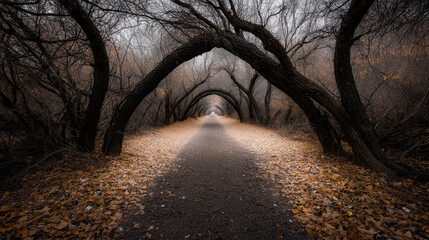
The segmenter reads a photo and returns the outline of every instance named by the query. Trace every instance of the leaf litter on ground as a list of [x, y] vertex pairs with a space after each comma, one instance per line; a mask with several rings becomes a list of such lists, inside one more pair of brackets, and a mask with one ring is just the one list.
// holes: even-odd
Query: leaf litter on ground
[[[171, 166], [181, 149], [195, 133], [198, 129], [199, 122], [192, 120], [187, 121], [156, 129], [150, 129], [127, 137], [124, 144], [123, 153], [117, 157], [105, 157], [100, 154], [90, 157], [97, 160], [102, 164], [93, 164], [87, 159], [68, 159], [69, 163], [75, 161], [77, 165], [81, 165], [81, 169], [69, 168], [60, 164], [56, 166], [30, 174], [21, 179], [23, 188], [0, 193], [0, 239], [49, 239], [53, 238], [66, 239], [108, 239], [119, 235], [124, 230], [118, 226], [124, 213], [134, 207], [140, 210], [136, 214], [144, 214], [144, 207], [139, 202], [147, 193], [148, 186], [158, 177], [162, 176]], [[134, 227], [146, 227], [144, 226], [134, 225]]]
[[[279, 136], [275, 131], [249, 124], [238, 124], [238, 121], [226, 118], [219, 118], [224, 125], [228, 134], [259, 157], [258, 165], [263, 176], [272, 179], [282, 196], [291, 201], [294, 217], [290, 222], [297, 221], [306, 232], [317, 235], [319, 239], [422, 239], [429, 238], [428, 186], [409, 180], [393, 181], [386, 179], [383, 174], [371, 172], [342, 159], [323, 155], [319, 146], [311, 141], [299, 141]], [[83, 162], [82, 159], [72, 159], [77, 165], [82, 164], [82, 169], [69, 168], [60, 165], [25, 176], [22, 180], [23, 187], [18, 190], [0, 192], [0, 238], [5, 239], [21, 238], [26, 239], [88, 239], [99, 238], [106, 239], [117, 236], [122, 233], [119, 223], [124, 213], [132, 208], [140, 209], [136, 214], [144, 214], [144, 207], [139, 200], [145, 196], [151, 183], [171, 168], [179, 151], [196, 132], [201, 121], [190, 120], [158, 129], [146, 130], [126, 138], [123, 154], [117, 157], [109, 158], [98, 155], [91, 156], [92, 159], [102, 160], [100, 165]], [[142, 226], [137, 222], [130, 227], [140, 228], [147, 233], [155, 226]]]
[[317, 235], [318, 239], [429, 239], [429, 184], [417, 183], [408, 179], [393, 181], [387, 178], [381, 173], [375, 173], [353, 164], [342, 158], [325, 156], [318, 144], [311, 141], [298, 141], [291, 138], [282, 137], [273, 130], [249, 124], [241, 124], [237, 121], [227, 118], [220, 118], [226, 127], [227, 133], [241, 143], [244, 147], [258, 155], [261, 160], [257, 163], [264, 177], [272, 179], [283, 197], [288, 198], [293, 206], [294, 220], [298, 221], [306, 232]]

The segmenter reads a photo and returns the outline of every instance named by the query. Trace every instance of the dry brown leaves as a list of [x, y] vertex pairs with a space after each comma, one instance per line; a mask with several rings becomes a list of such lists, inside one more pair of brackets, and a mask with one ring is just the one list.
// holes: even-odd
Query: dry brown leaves
[[259, 166], [262, 170], [278, 187], [284, 197], [290, 200], [294, 207], [290, 210], [294, 213], [294, 217], [308, 233], [316, 234], [320, 239], [424, 239], [429, 238], [429, 225], [428, 200], [429, 184], [424, 185], [408, 180], [395, 182], [387, 179], [381, 174], [374, 173], [340, 159], [325, 157], [320, 151], [320, 147], [311, 143], [294, 141], [278, 136], [274, 131], [246, 124], [239, 124], [235, 121], [223, 119], [228, 133], [247, 148], [260, 156]]
[[[129, 137], [125, 143], [124, 153], [118, 157], [110, 159], [103, 167], [95, 166], [85, 167], [86, 171], [78, 170], [66, 170], [61, 165], [52, 170], [40, 172], [27, 176], [22, 180], [25, 187], [13, 192], [5, 192], [0, 195], [0, 239], [9, 239], [20, 238], [27, 239], [47, 239], [52, 238], [69, 239], [87, 239], [100, 238], [105, 239], [120, 234], [121, 230], [118, 225], [125, 211], [134, 206], [144, 212], [144, 206], [139, 205], [139, 199], [145, 196], [146, 190], [156, 177], [162, 176], [172, 165], [176, 155], [197, 129], [194, 119], [160, 129]], [[187, 131], [176, 131], [186, 127]]]

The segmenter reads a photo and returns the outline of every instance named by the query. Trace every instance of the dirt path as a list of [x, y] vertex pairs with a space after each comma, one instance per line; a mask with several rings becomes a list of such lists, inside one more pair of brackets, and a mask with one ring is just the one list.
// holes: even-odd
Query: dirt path
[[137, 209], [133, 211], [123, 219], [124, 239], [246, 239], [304, 239], [308, 238], [299, 228], [297, 223], [290, 222], [291, 214], [286, 210], [289, 206], [282, 200], [272, 196], [276, 194], [272, 183], [258, 176], [258, 169], [254, 162], [257, 158], [242, 147], [226, 133], [222, 126], [212, 115], [202, 126], [199, 131], [184, 148], [178, 157], [177, 168], [172, 170], [156, 181], [150, 190], [151, 194], [140, 203], [145, 207], [143, 215], [135, 215]]

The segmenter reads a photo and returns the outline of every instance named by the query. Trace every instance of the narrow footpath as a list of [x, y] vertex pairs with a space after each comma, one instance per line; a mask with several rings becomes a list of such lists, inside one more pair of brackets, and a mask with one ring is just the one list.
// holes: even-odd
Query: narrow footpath
[[[287, 209], [290, 208], [285, 201], [275, 197], [275, 191], [272, 183], [258, 175], [258, 169], [255, 164], [258, 158], [250, 153], [232, 138], [228, 136], [221, 124], [216, 120], [216, 116], [210, 116], [202, 126], [198, 132], [187, 144], [179, 155], [176, 168], [158, 179], [149, 190], [150, 194], [142, 200], [141, 205], [145, 206], [144, 214], [136, 215], [137, 209], [124, 216], [121, 226], [124, 230], [123, 239], [305, 239], [309, 238], [299, 227], [297, 223], [290, 220], [292, 215]], [[134, 228], [135, 224], [140, 228]]]

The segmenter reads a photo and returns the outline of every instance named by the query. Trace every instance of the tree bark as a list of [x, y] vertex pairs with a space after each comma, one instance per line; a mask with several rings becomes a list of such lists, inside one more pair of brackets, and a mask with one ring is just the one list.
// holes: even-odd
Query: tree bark
[[341, 104], [349, 115], [353, 124], [358, 130], [364, 141], [375, 155], [376, 156], [381, 159], [385, 158], [384, 153], [382, 153], [378, 137], [376, 136], [374, 128], [369, 119], [366, 112], [365, 107], [360, 98], [355, 82], [352, 70], [351, 61], [351, 49], [355, 40], [354, 35], [357, 28], [371, 6], [376, 1], [372, 0], [365, 0], [359, 1], [353, 0], [347, 13], [342, 20], [340, 28], [336, 37], [336, 41], [334, 57], [334, 70], [336, 83], [341, 96]]
[[173, 110], [169, 107], [171, 107], [170, 100], [170, 96], [171, 92], [168, 92], [165, 99], [164, 106], [165, 116], [164, 123], [167, 124], [168, 124], [169, 119], [171, 112], [169, 111]]
[[89, 41], [94, 60], [94, 82], [88, 105], [80, 128], [78, 143], [82, 151], [93, 151], [95, 146], [95, 142], [101, 111], [109, 83], [109, 60], [103, 39], [100, 33], [88, 14], [76, 0], [59, 0], [59, 1], [83, 30]]
[[266, 125], [269, 125], [271, 122], [271, 110], [270, 106], [271, 102], [272, 86], [270, 82], [267, 81], [267, 87], [265, 96], [264, 101], [265, 101], [265, 105]]

